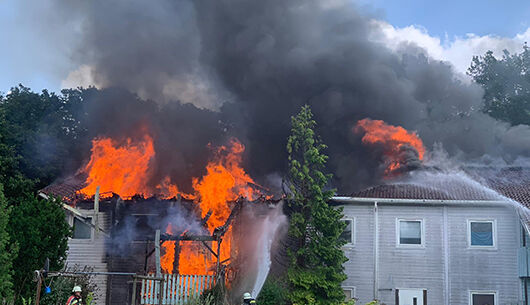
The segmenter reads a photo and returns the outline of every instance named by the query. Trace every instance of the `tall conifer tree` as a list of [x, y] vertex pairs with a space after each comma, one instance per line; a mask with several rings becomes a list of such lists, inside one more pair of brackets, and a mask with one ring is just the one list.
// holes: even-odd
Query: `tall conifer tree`
[[288, 139], [287, 148], [289, 156], [289, 173], [292, 196], [289, 201], [290, 217], [289, 235], [293, 241], [293, 247], [290, 251], [291, 262], [288, 272], [288, 277], [290, 288], [289, 298], [292, 304], [301, 305], [308, 305], [339, 304], [343, 302], [344, 296], [341, 284], [346, 278], [342, 264], [347, 260], [341, 248], [345, 243], [339, 238], [346, 225], [341, 220], [343, 216], [342, 208], [331, 207], [328, 203], [335, 190], [326, 189], [331, 176], [324, 173], [328, 157], [322, 152], [326, 147], [315, 133], [316, 124], [309, 106], [305, 105], [301, 110], [299, 114], [292, 118], [292, 125], [291, 134]]

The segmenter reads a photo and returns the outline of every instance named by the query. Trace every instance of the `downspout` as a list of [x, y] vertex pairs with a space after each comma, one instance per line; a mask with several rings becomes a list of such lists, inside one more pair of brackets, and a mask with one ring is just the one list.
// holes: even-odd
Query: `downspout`
[[449, 305], [449, 295], [450, 291], [449, 274], [449, 253], [448, 230], [449, 230], [448, 221], [447, 206], [443, 206], [443, 232], [444, 254], [444, 261], [445, 293], [445, 305]]
[[373, 293], [374, 297], [374, 301], [378, 299], [378, 274], [379, 264], [378, 260], [379, 252], [379, 236], [378, 232], [379, 232], [378, 210], [378, 206], [377, 201], [374, 201], [374, 289]]

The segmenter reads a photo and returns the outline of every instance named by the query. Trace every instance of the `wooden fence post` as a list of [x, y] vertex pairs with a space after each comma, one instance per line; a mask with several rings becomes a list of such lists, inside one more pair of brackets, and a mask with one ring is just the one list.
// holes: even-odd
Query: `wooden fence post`
[[35, 273], [37, 277], [37, 283], [36, 292], [35, 301], [35, 305], [39, 305], [40, 301], [41, 288], [42, 284], [42, 279], [41, 272], [39, 271], [35, 271]]

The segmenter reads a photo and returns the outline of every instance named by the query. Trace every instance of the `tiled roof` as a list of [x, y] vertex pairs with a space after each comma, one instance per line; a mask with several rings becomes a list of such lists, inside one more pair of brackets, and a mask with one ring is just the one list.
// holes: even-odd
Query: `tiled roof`
[[361, 190], [349, 195], [353, 197], [370, 198], [381, 198], [435, 200], [503, 200], [505, 196], [530, 208], [530, 168], [520, 167], [505, 167], [501, 168], [487, 167], [469, 167], [458, 173], [450, 173], [421, 171], [410, 173], [399, 180]]
[[514, 200], [530, 208], [530, 168], [524, 167], [506, 167], [502, 168], [484, 167], [477, 167], [475, 168], [470, 168], [467, 170], [469, 174], [483, 184], [491, 188], [504, 196]]
[[401, 199], [437, 200], [494, 200], [495, 198], [488, 196], [484, 193], [462, 188], [449, 190], [445, 190], [442, 188], [425, 186], [405, 183], [400, 183], [396, 184], [392, 184], [380, 185], [368, 188], [358, 192], [353, 193], [351, 197], [372, 198]]
[[74, 202], [83, 197], [77, 192], [84, 187], [85, 178], [78, 175], [76, 176], [71, 176], [65, 179], [61, 179], [46, 187], [38, 191], [47, 195], [59, 196], [68, 201]]

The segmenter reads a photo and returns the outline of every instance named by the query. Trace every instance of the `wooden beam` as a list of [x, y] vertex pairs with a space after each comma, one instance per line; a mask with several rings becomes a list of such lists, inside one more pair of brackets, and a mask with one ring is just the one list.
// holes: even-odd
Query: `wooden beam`
[[35, 305], [39, 305], [40, 301], [41, 290], [42, 282], [42, 276], [40, 271], [36, 271], [37, 281], [36, 293], [35, 300]]
[[217, 256], [217, 255], [211, 247], [206, 244], [206, 242], [202, 241], [202, 243], [216, 258]]
[[159, 277], [161, 276], [160, 253], [160, 230], [156, 230], [155, 235], [155, 262], [156, 272], [156, 276]]
[[180, 241], [175, 241], [174, 250], [174, 254], [173, 269], [173, 273], [175, 274], [179, 274], [179, 266], [180, 248]]
[[165, 241], [214, 241], [217, 239], [212, 236], [206, 235], [195, 235], [197, 236], [191, 235], [178, 236], [165, 234], [160, 237], [160, 240]]

